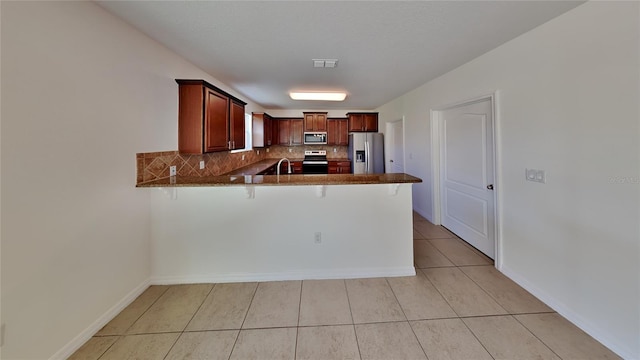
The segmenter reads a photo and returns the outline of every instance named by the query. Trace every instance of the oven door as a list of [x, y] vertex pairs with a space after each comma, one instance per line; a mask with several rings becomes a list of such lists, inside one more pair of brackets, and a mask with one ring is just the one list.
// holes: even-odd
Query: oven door
[[327, 133], [325, 132], [305, 132], [304, 135], [304, 144], [307, 145], [326, 145], [327, 143]]
[[328, 161], [316, 160], [304, 160], [302, 166], [303, 170], [303, 174], [328, 174]]

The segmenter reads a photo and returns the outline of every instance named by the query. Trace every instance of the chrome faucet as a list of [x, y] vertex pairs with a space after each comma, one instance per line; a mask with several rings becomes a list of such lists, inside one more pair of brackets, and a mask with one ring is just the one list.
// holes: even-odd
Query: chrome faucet
[[290, 174], [292, 173], [291, 164], [288, 158], [283, 158], [278, 162], [277, 167], [277, 175], [280, 175], [280, 167], [282, 162], [286, 160], [288, 164], [288, 174]]

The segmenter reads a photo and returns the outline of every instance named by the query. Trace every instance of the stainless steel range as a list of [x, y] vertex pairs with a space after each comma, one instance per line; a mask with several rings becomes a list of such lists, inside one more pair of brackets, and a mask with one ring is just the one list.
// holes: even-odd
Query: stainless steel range
[[326, 154], [326, 150], [306, 150], [305, 153], [305, 157], [303, 161], [303, 174], [328, 174], [328, 162]]

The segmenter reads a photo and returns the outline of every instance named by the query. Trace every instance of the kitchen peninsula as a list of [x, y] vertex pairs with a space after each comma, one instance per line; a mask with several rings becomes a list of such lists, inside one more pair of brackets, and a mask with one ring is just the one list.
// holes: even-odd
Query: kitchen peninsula
[[[233, 150], [244, 149], [244, 102], [203, 80], [177, 80], [179, 87], [178, 151], [137, 154], [137, 187], [146, 189], [151, 199], [151, 245], [152, 283], [161, 284], [373, 277], [414, 275], [412, 219], [412, 184], [422, 182], [418, 178], [405, 174], [385, 174], [383, 170], [375, 173], [355, 174], [348, 149], [350, 133], [378, 132], [378, 113], [349, 112], [342, 118], [329, 118], [326, 112], [304, 112], [300, 118], [276, 118], [264, 113], [252, 113], [253, 149], [239, 152]], [[359, 158], [370, 158], [363, 149]]]
[[151, 242], [152, 282], [156, 284], [343, 278], [398, 276], [414, 275], [412, 220], [412, 184], [422, 180], [406, 174], [355, 175], [351, 174], [329, 175], [228, 175], [205, 177], [178, 177], [162, 179], [138, 185], [151, 193]]

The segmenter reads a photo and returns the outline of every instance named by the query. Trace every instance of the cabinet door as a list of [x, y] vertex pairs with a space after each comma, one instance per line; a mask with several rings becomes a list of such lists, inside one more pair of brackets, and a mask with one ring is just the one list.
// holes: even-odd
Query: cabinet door
[[338, 162], [338, 173], [344, 174], [348, 174], [351, 173], [351, 164], [352, 163], [343, 161], [344, 162]]
[[279, 125], [280, 121], [272, 118], [271, 122], [272, 136], [272, 144], [275, 145], [280, 145], [279, 132]]
[[365, 114], [363, 115], [364, 119], [363, 121], [364, 125], [364, 131], [369, 132], [378, 132], [378, 115], [376, 114]]
[[265, 146], [271, 146], [272, 144], [272, 132], [273, 134], [272, 127], [272, 118], [268, 115], [264, 114], [264, 142]]
[[243, 149], [245, 146], [245, 126], [244, 105], [231, 100], [230, 115], [230, 133], [229, 138], [231, 142], [231, 149]]
[[336, 120], [330, 119], [332, 120], [327, 120], [327, 145], [337, 145], [338, 131], [338, 121]]
[[304, 131], [308, 132], [310, 131], [314, 131], [315, 124], [315, 114], [304, 114]]
[[339, 145], [346, 146], [348, 145], [348, 120], [346, 119], [341, 119], [336, 121], [336, 138], [335, 145]]
[[212, 89], [205, 88], [205, 134], [204, 138], [205, 148], [205, 152], [223, 151], [229, 149], [229, 101], [228, 97], [218, 93]]
[[327, 118], [326, 114], [316, 114], [314, 124], [315, 131], [319, 131], [323, 132], [327, 131]]
[[350, 114], [348, 118], [348, 131], [351, 132], [360, 132], [364, 131], [363, 115], [361, 114]]
[[281, 145], [290, 145], [291, 140], [290, 135], [291, 123], [289, 119], [282, 119], [278, 121], [278, 140], [279, 138], [278, 144]]
[[304, 113], [304, 131], [307, 132], [318, 131], [323, 132], [327, 131], [327, 113]]
[[303, 145], [303, 119], [290, 119], [290, 132], [291, 139], [290, 144], [293, 145]]
[[252, 147], [267, 147], [272, 145], [273, 134], [272, 125], [272, 118], [268, 114], [264, 113], [252, 113]]
[[301, 161], [293, 161], [292, 164], [292, 170], [293, 174], [302, 174], [303, 172], [303, 166]]

